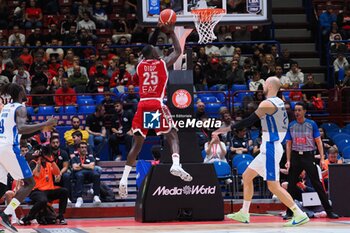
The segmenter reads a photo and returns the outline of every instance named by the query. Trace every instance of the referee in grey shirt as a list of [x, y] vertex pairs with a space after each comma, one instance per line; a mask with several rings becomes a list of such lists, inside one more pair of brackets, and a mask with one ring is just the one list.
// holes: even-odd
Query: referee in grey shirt
[[299, 180], [299, 176], [302, 171], [305, 170], [310, 179], [312, 185], [316, 191], [327, 214], [327, 218], [338, 218], [339, 216], [333, 212], [333, 210], [328, 200], [328, 197], [321, 182], [315, 161], [314, 154], [315, 156], [316, 144], [321, 157], [320, 165], [324, 165], [324, 154], [323, 147], [319, 131], [317, 125], [314, 121], [305, 118], [306, 108], [304, 103], [297, 103], [294, 110], [296, 119], [289, 124], [286, 136], [287, 143], [286, 146], [286, 153], [287, 157], [286, 168], [289, 169], [288, 182], [288, 191], [294, 199], [297, 197], [297, 187], [296, 185]]

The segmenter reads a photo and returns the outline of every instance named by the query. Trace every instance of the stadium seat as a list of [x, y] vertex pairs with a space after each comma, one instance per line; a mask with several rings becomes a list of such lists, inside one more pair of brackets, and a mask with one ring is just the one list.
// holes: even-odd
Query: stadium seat
[[338, 141], [335, 141], [336, 144], [339, 150], [339, 151], [343, 151], [346, 147], [350, 146], [350, 138], [346, 138], [348, 139], [342, 139]]
[[138, 160], [136, 166], [136, 175], [137, 173], [136, 180], [136, 184], [137, 188], [140, 188], [144, 179], [148, 173], [152, 165], [150, 161], [140, 160]]
[[242, 162], [243, 161], [251, 161], [255, 158], [252, 155], [248, 154], [239, 154], [235, 156], [234, 157], [232, 161], [232, 166], [233, 168], [237, 168], [238, 164]]
[[201, 155], [203, 159], [203, 161], [206, 157], [206, 153], [204, 149], [203, 149], [201, 153]]
[[252, 161], [244, 161], [240, 162], [237, 166], [237, 173], [238, 175], [242, 175], [247, 168], [251, 162]]
[[209, 97], [204, 97], [200, 98], [201, 101], [205, 103], [217, 103], [218, 101], [216, 97], [214, 96], [207, 96]]
[[244, 90], [248, 90], [250, 89], [246, 86], [248, 85], [243, 85], [233, 84], [232, 87], [232, 91], [233, 93], [237, 91]]
[[343, 139], [349, 139], [350, 141], [350, 135], [348, 134], [343, 133], [340, 133], [336, 134], [335, 137], [334, 135], [332, 139], [336, 144], [339, 140], [340, 141]]
[[234, 96], [234, 102], [243, 102], [244, 97], [249, 96], [253, 97], [254, 93], [252, 92], [241, 92]]
[[78, 99], [77, 101], [78, 105], [94, 105], [95, 104], [95, 100], [93, 99]]
[[216, 173], [217, 177], [220, 179], [226, 179], [231, 177], [231, 168], [228, 163], [219, 161], [217, 161], [213, 163]]
[[324, 128], [326, 131], [327, 132], [331, 129], [333, 129], [338, 128], [339, 130], [339, 126], [337, 124], [333, 123], [322, 123], [320, 127]]
[[288, 102], [290, 101], [289, 95], [291, 93], [288, 91], [284, 92], [282, 92], [282, 94], [284, 97], [287, 103]]
[[82, 105], [84, 106], [79, 106], [79, 113], [81, 114], [85, 114], [85, 115], [94, 113], [96, 108], [96, 106], [90, 105]]
[[250, 134], [251, 138], [253, 141], [257, 138], [259, 137], [260, 131], [259, 129], [253, 129], [255, 130], [250, 130]]
[[218, 102], [224, 103], [226, 100], [226, 96], [228, 96], [228, 91], [223, 92], [225, 93], [217, 93], [215, 94], [216, 98], [220, 101]]
[[197, 97], [200, 99], [207, 97], [213, 97], [213, 95], [209, 93], [201, 93], [197, 94]]
[[350, 146], [346, 146], [341, 152], [343, 156], [344, 159], [350, 159]]
[[41, 115], [51, 115], [55, 114], [55, 110], [53, 106], [40, 106], [38, 109], [38, 114]]
[[33, 116], [35, 114], [34, 111], [33, 107], [26, 107], [27, 111], [27, 113], [31, 116]]
[[342, 129], [345, 129], [350, 130], [350, 124], [348, 124]]
[[206, 114], [207, 112], [208, 117], [212, 117], [216, 118], [219, 116], [219, 112], [221, 106], [223, 106], [219, 103], [207, 103], [205, 108]]
[[294, 110], [295, 107], [298, 102], [299, 101], [292, 101], [291, 103], [290, 101], [291, 110]]
[[101, 104], [105, 97], [103, 96], [105, 95], [96, 95], [95, 98], [96, 104]]
[[67, 106], [63, 107], [63, 113], [68, 114], [76, 114], [77, 112], [76, 107], [74, 106]]
[[91, 95], [77, 95], [77, 99], [78, 101], [82, 99], [93, 99]]

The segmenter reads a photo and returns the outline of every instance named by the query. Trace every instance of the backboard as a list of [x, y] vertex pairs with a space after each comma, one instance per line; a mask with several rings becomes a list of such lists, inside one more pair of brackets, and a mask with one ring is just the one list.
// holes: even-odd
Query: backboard
[[201, 2], [206, 2], [207, 7], [212, 8], [223, 8], [227, 13], [221, 18], [220, 24], [240, 25], [249, 24], [258, 25], [270, 23], [271, 15], [271, 0], [138, 0], [138, 17], [141, 24], [154, 26], [157, 24], [160, 11], [167, 8], [173, 9], [177, 15], [177, 25], [181, 25], [194, 26], [191, 10], [200, 7]]

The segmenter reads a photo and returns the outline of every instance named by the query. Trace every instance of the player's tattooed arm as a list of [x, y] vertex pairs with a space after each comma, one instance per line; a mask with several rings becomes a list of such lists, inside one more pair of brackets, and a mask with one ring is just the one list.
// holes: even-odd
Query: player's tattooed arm
[[18, 129], [18, 133], [21, 134], [31, 134], [38, 131], [42, 130], [45, 127], [49, 126], [53, 126], [57, 125], [57, 120], [54, 118], [52, 118], [48, 119], [48, 121], [37, 124], [30, 125], [26, 123], [27, 119], [27, 111], [25, 107], [19, 107], [16, 111], [16, 124]]

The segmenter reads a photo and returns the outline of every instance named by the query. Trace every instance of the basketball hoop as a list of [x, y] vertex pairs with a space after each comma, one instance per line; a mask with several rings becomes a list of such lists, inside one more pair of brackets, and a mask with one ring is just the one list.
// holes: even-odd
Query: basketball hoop
[[194, 9], [190, 12], [193, 14], [194, 21], [197, 31], [199, 35], [199, 39], [198, 43], [203, 44], [210, 43], [217, 38], [215, 34], [214, 33], [214, 29], [217, 24], [221, 19], [225, 12], [225, 10], [224, 9], [216, 8], [203, 8], [201, 9]]

